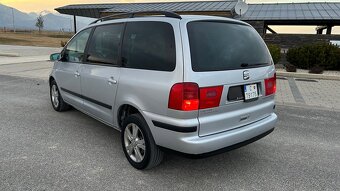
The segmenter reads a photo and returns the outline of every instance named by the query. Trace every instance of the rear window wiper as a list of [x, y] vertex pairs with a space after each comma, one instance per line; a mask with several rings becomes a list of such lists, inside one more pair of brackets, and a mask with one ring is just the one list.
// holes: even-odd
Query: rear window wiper
[[243, 63], [240, 65], [242, 68], [253, 67], [259, 66], [270, 65], [267, 63], [255, 63], [251, 64], [247, 63]]
[[249, 64], [247, 63], [242, 63], [241, 66], [243, 68], [248, 67]]

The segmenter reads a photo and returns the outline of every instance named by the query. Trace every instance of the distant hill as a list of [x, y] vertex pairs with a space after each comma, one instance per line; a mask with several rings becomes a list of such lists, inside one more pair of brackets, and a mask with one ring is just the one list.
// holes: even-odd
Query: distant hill
[[[73, 31], [73, 17], [68, 15], [62, 15], [57, 13], [53, 13], [48, 11], [42, 11], [41, 13], [44, 19], [44, 26], [43, 30], [58, 31], [62, 30], [67, 31]], [[35, 26], [36, 20], [39, 14], [40, 13], [25, 13], [13, 8], [15, 29], [37, 29]], [[7, 28], [13, 28], [12, 7], [7, 6], [0, 3], [0, 28], [6, 27]], [[79, 29], [84, 27], [88, 25], [88, 24], [95, 19], [81, 17], [77, 17], [77, 28]]]

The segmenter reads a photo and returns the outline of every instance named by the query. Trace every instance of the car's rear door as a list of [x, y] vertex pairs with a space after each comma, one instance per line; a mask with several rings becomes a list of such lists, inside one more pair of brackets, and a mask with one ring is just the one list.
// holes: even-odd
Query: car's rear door
[[55, 77], [62, 95], [63, 99], [68, 103], [76, 107], [81, 108], [83, 103], [83, 100], [81, 94], [81, 88], [80, 69], [79, 71], [80, 66], [84, 60], [84, 54], [87, 42], [90, 35], [92, 29], [88, 28], [80, 32], [74, 37], [72, 39], [64, 49], [62, 53], [62, 57], [60, 62], [62, 62], [56, 70]]
[[203, 136], [238, 128], [262, 119], [270, 115], [273, 111], [274, 101], [274, 97], [266, 92], [266, 83], [269, 79], [273, 80], [275, 72], [271, 57], [265, 44], [260, 36], [252, 27], [242, 23], [231, 21], [215, 20], [203, 20], [199, 21], [191, 21], [181, 28], [187, 30], [188, 38], [184, 38], [184, 45], [187, 52], [185, 60], [186, 72], [184, 76], [184, 81], [193, 82], [197, 83], [200, 88], [200, 107], [198, 115], [199, 123], [199, 135]]
[[98, 26], [95, 28], [87, 50], [86, 62], [81, 67], [81, 89], [84, 101], [84, 108], [86, 112], [108, 123], [113, 124], [114, 117], [113, 113], [113, 109], [120, 73], [120, 69], [118, 59], [122, 37], [122, 33], [124, 26], [123, 22], [116, 24], [111, 24]]

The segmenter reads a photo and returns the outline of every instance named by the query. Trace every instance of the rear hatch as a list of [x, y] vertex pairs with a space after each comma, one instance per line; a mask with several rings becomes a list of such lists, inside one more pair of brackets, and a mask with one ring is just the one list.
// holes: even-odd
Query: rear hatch
[[[267, 47], [258, 33], [250, 26], [239, 22], [214, 20], [189, 21], [186, 26], [188, 36], [189, 52], [190, 57], [186, 59], [185, 70], [184, 81], [197, 83], [200, 89], [200, 108], [198, 114], [199, 124], [199, 136], [204, 136], [229, 130], [241, 127], [248, 124], [253, 123], [266, 117], [273, 113], [274, 100], [273, 91], [276, 87], [274, 80], [275, 70]], [[202, 98], [209, 101], [209, 97], [219, 104], [206, 104], [202, 108]], [[268, 88], [265, 84], [271, 81], [275, 87]]]

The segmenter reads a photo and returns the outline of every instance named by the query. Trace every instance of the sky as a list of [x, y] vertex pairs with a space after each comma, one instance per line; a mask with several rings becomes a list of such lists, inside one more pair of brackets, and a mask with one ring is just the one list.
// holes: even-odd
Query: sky
[[[55, 8], [70, 4], [103, 3], [116, 3], [121, 2], [119, 3], [140, 2], [153, 2], [168, 1], [166, 0], [0, 0], [0, 3], [13, 7], [21, 11], [29, 13], [30, 12], [40, 12], [46, 10], [50, 11], [54, 11]], [[278, 32], [285, 33], [315, 33], [315, 26], [298, 27], [284, 26], [273, 26], [272, 28]], [[288, 3], [295, 2], [293, 3], [302, 2], [328, 2], [326, 1], [335, 2], [340, 2], [340, 0], [246, 0], [247, 3]], [[334, 33], [340, 34], [340, 27], [335, 27]], [[187, 1], [185, 0], [168, 0], [171, 1]], [[190, 0], [188, 1], [194, 1]]]

